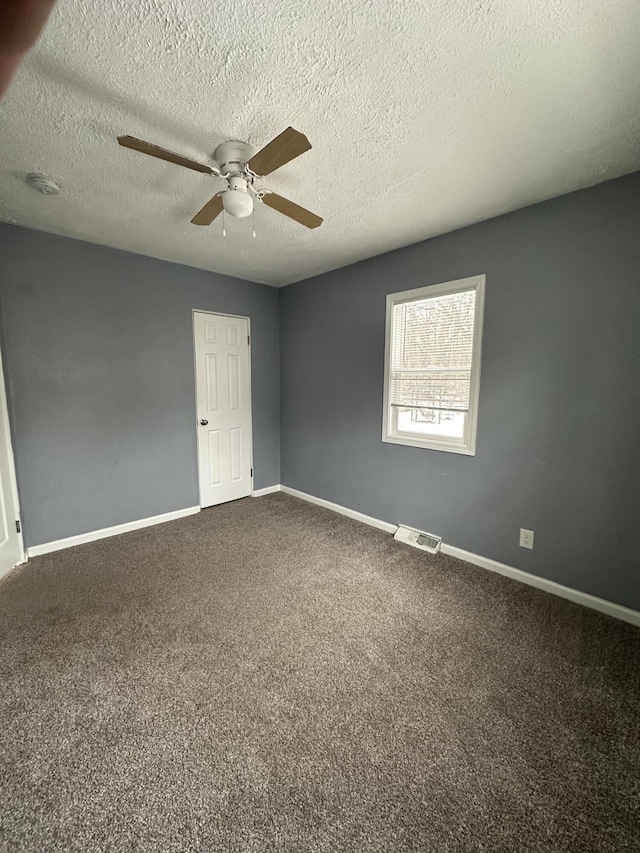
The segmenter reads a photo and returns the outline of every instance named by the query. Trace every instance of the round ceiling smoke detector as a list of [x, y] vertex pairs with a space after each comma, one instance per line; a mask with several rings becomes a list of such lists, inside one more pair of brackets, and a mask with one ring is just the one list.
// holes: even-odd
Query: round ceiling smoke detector
[[52, 180], [43, 175], [36, 173], [30, 173], [27, 179], [31, 186], [46, 195], [56, 195], [60, 193], [60, 187]]

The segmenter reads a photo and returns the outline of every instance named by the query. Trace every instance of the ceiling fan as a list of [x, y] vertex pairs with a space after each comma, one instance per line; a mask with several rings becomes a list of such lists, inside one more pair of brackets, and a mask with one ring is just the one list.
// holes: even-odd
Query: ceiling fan
[[254, 181], [273, 172], [313, 147], [305, 135], [289, 127], [256, 153], [246, 142], [229, 141], [219, 145], [214, 152], [215, 166], [209, 166], [134, 137], [128, 136], [117, 137], [120, 145], [211, 176], [224, 178], [227, 182], [227, 188], [217, 192], [193, 218], [191, 222], [196, 225], [207, 226], [223, 211], [237, 218], [247, 217], [253, 212], [254, 198], [275, 210], [311, 229], [320, 226], [322, 218], [289, 200], [269, 190], [254, 188]]

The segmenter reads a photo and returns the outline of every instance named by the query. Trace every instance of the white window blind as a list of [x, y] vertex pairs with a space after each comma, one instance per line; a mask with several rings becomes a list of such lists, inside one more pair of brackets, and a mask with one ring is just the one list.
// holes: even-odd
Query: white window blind
[[390, 404], [395, 407], [464, 412], [469, 411], [475, 305], [475, 289], [393, 305], [390, 377]]

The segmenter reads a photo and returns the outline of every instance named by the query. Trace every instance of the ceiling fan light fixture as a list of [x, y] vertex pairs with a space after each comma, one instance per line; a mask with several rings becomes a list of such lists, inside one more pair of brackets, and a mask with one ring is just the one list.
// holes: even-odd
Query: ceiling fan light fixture
[[318, 227], [323, 221], [321, 217], [270, 190], [256, 190], [253, 185], [255, 179], [272, 173], [310, 149], [311, 145], [306, 136], [293, 128], [289, 127], [255, 154], [247, 143], [233, 140], [219, 144], [215, 152], [216, 166], [207, 165], [132, 136], [118, 136], [118, 143], [124, 147], [207, 175], [225, 179], [228, 187], [223, 191], [217, 192], [190, 221], [197, 226], [208, 226], [223, 212], [238, 218], [248, 218], [254, 211], [254, 195], [265, 205], [310, 229]]
[[235, 177], [230, 179], [228, 188], [222, 195], [222, 201], [225, 212], [237, 218], [245, 218], [251, 215], [253, 211], [253, 197], [248, 193], [247, 181], [242, 178]]

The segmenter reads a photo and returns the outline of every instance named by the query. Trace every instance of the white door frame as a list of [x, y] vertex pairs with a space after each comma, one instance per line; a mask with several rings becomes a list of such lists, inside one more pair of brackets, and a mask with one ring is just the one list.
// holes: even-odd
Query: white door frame
[[[249, 339], [248, 345], [249, 355], [248, 362], [250, 398], [249, 401], [249, 411], [251, 422], [250, 460], [251, 474], [251, 492], [253, 495], [254, 489], [253, 429], [253, 417], [252, 410], [253, 392], [251, 372], [251, 322], [250, 317], [243, 315], [237, 315], [224, 312], [218, 312], [205, 309], [200, 309], [194, 308], [192, 311], [192, 332], [194, 367], [194, 402], [196, 421], [196, 426], [198, 414], [196, 350], [195, 323], [195, 314], [207, 314], [215, 316], [246, 320]], [[200, 466], [200, 458], [199, 443], [196, 429], [197, 474], [198, 482], [198, 502], [201, 503], [199, 474]]]
[[20, 529], [17, 533], [20, 557], [19, 561], [16, 565], [24, 564], [27, 561], [22, 530], [22, 525], [15, 467], [15, 461], [12, 444], [5, 383], [3, 362], [1, 348], [0, 349], [0, 417], [4, 426], [5, 442], [5, 449], [7, 454], [9, 465], [9, 487], [17, 516], [16, 520], [20, 522]]

